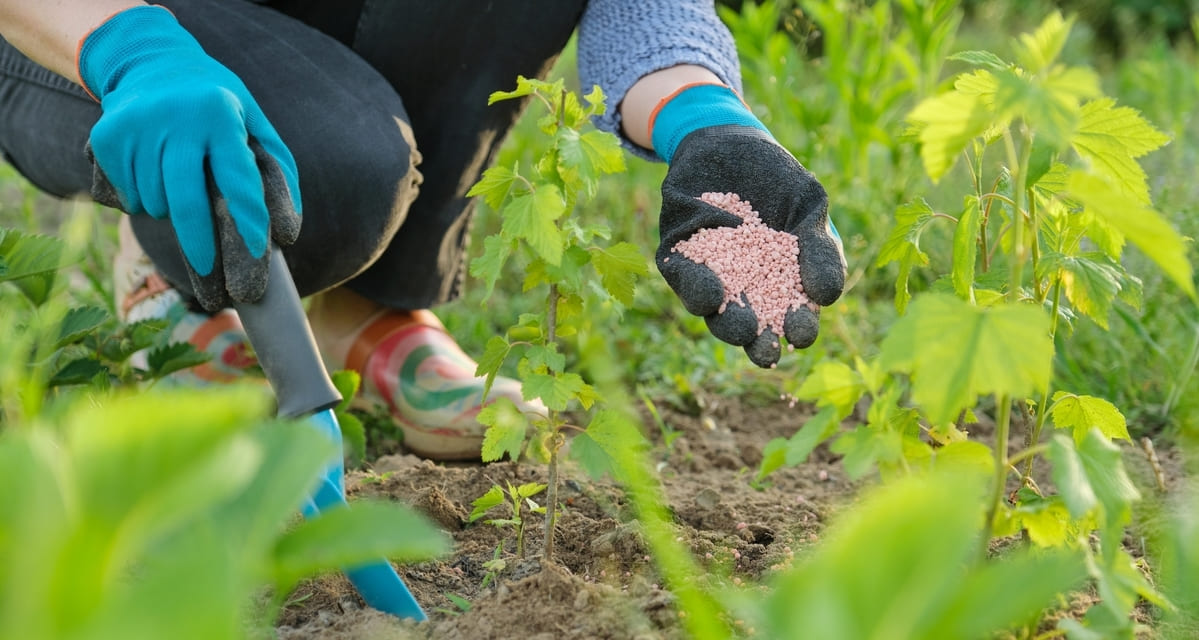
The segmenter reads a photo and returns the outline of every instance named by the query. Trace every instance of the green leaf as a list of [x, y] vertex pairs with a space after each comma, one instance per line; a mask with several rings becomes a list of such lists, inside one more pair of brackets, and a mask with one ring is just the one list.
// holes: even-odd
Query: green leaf
[[518, 460], [529, 424], [528, 419], [509, 397], [499, 397], [492, 403], [482, 409], [477, 416], [477, 422], [488, 426], [482, 447], [482, 461], [487, 462], [500, 460], [506, 452], [514, 462]]
[[630, 419], [614, 410], [605, 409], [598, 411], [585, 431], [577, 435], [571, 440], [570, 455], [572, 459], [576, 460], [590, 477], [597, 479], [608, 473], [616, 476], [621, 470], [621, 465], [625, 460], [630, 460], [634, 452], [643, 451], [649, 448], [649, 443]]
[[1081, 157], [1089, 162], [1093, 171], [1116, 184], [1118, 188], [1133, 196], [1143, 205], [1150, 205], [1150, 198], [1146, 174], [1136, 159], [1166, 144], [1170, 139], [1150, 124], [1134, 109], [1127, 107], [1115, 107], [1115, 100], [1104, 98], [1083, 105], [1079, 125], [1070, 142]]
[[150, 351], [147, 357], [150, 375], [155, 378], [162, 378], [172, 373], [204, 363], [211, 359], [208, 354], [197, 350], [192, 344], [184, 342], [174, 342]]
[[484, 237], [484, 250], [483, 254], [473, 259], [470, 265], [470, 275], [483, 280], [485, 285], [484, 303], [489, 299], [493, 292], [496, 283], [503, 271], [503, 267], [514, 247], [514, 241], [497, 234]]
[[1030, 76], [1014, 70], [996, 73], [997, 89], [995, 95], [995, 108], [1002, 117], [1023, 119], [1037, 134], [1038, 138], [1051, 143], [1056, 147], [1063, 147], [1074, 133], [1079, 121], [1082, 100], [1100, 95], [1098, 78], [1092, 70], [1072, 67], [1056, 69], [1046, 77]]
[[108, 317], [107, 311], [102, 308], [91, 306], [71, 308], [64, 317], [60, 326], [59, 335], [54, 348], [60, 348], [66, 345], [77, 341], [100, 326]]
[[551, 343], [544, 345], [536, 345], [529, 347], [526, 351], [525, 357], [528, 359], [529, 365], [533, 370], [545, 370], [557, 372], [561, 372], [565, 369], [566, 359], [564, 354], [558, 352], [557, 343]]
[[343, 438], [346, 466], [350, 468], [355, 468], [362, 464], [366, 457], [366, 436], [365, 427], [361, 420], [353, 413], [338, 413], [337, 418]]
[[1114, 405], [1104, 399], [1085, 395], [1080, 396], [1061, 391], [1054, 393], [1051, 414], [1056, 427], [1060, 429], [1071, 429], [1076, 443], [1081, 446], [1087, 434], [1092, 428], [1097, 428], [1104, 437], [1111, 439], [1122, 439], [1131, 441], [1124, 416]]
[[69, 362], [53, 374], [47, 383], [50, 387], [83, 384], [89, 383], [96, 375], [109, 371], [100, 361], [92, 357], [80, 357]]
[[1053, 11], [1038, 27], [1033, 33], [1019, 35], [1019, 45], [1016, 51], [1018, 63], [1031, 74], [1036, 74], [1047, 68], [1055, 62], [1065, 44], [1073, 24], [1073, 18], [1066, 20], [1059, 11]]
[[985, 481], [973, 474], [934, 473], [902, 478], [866, 493], [854, 509], [846, 510], [821, 537], [823, 541], [793, 567], [778, 577], [775, 588], [765, 596], [765, 615], [759, 633], [766, 638], [818, 638], [822, 640], [859, 640], [865, 638], [986, 638], [1006, 627], [1032, 618], [1055, 601], [1055, 594], [1076, 586], [1084, 575], [1080, 560], [1073, 554], [1013, 554], [996, 564], [982, 562], [977, 552], [983, 519], [982, 509]]
[[484, 200], [492, 209], [499, 210], [510, 191], [514, 182], [518, 179], [517, 170], [497, 165], [486, 170], [479, 181], [466, 193], [467, 197], [482, 196]]
[[929, 261], [928, 255], [922, 251], [919, 244], [921, 235], [927, 226], [933, 219], [933, 210], [925, 200], [921, 199], [901, 205], [896, 212], [896, 224], [881, 249], [876, 262], [876, 266], [883, 266], [891, 262], [900, 262], [900, 272], [897, 278], [895, 304], [900, 313], [904, 311], [911, 298], [908, 288], [908, 282], [911, 270], [914, 265], [926, 265]]
[[1076, 448], [1073, 439], [1058, 434], [1052, 439], [1047, 456], [1052, 463], [1052, 477], [1071, 515], [1076, 519], [1081, 519], [1099, 507], [1101, 515], [1099, 520], [1115, 526], [1126, 523], [1131, 513], [1131, 504], [1141, 497], [1125, 470], [1119, 450], [1097, 429], [1091, 429]]
[[993, 473], [994, 465], [994, 457], [989, 447], [981, 443], [967, 440], [961, 440], [948, 443], [934, 451], [934, 468], [945, 470], [958, 470], [978, 473], [984, 476], [988, 476]]
[[1011, 65], [993, 53], [983, 50], [968, 50], [953, 54], [948, 57], [949, 60], [960, 61], [976, 66], [984, 66], [996, 70], [1008, 68]]
[[833, 406], [827, 406], [819, 412], [805, 421], [800, 429], [789, 438], [775, 438], [763, 449], [763, 458], [754, 482], [759, 483], [776, 470], [783, 467], [795, 467], [805, 462], [813, 450], [823, 442], [836, 435], [840, 428], [840, 417], [837, 408]]
[[588, 105], [587, 113], [589, 116], [598, 115], [603, 115], [606, 111], [606, 97], [599, 84], [593, 84], [592, 89], [583, 97]]
[[511, 239], [524, 239], [537, 255], [552, 265], [559, 265], [563, 253], [564, 237], [555, 222], [565, 213], [565, 202], [561, 190], [555, 185], [543, 182], [535, 192], [522, 194], [512, 198], [502, 212], [503, 220], [501, 232], [504, 237]]
[[1028, 532], [1029, 538], [1036, 545], [1043, 548], [1060, 547], [1067, 542], [1071, 515], [1059, 496], [1054, 496], [1047, 499], [1037, 497], [1030, 503], [1022, 502], [1017, 511], [1022, 528]]
[[50, 291], [56, 271], [65, 265], [64, 258], [65, 245], [59, 238], [37, 234], [29, 234], [10, 229], [0, 229], [0, 264], [3, 268], [0, 272], [0, 282], [11, 282], [32, 302], [37, 305], [44, 303]]
[[603, 131], [593, 130], [581, 134], [578, 130], [564, 127], [557, 132], [558, 158], [558, 172], [568, 184], [578, 184], [587, 198], [594, 196], [600, 175], [625, 171], [624, 155], [618, 139], [615, 135]]
[[957, 158], [974, 138], [982, 135], [989, 127], [996, 125], [990, 103], [997, 85], [994, 75], [987, 71], [981, 70], [959, 76], [952, 91], [924, 99], [907, 117], [919, 126], [919, 138], [921, 145], [921, 156], [926, 172], [935, 183], [953, 166]]
[[550, 83], [535, 79], [531, 79], [527, 78], [522, 75], [517, 75], [517, 88], [512, 91], [496, 91], [490, 94], [488, 101], [489, 106], [500, 101], [524, 97], [531, 95], [539, 89], [543, 90], [551, 87]]
[[1051, 373], [1054, 348], [1049, 336], [1049, 319], [1044, 310], [1033, 306], [1000, 304], [986, 309], [977, 308], [953, 296], [942, 294], [924, 294], [913, 303], [908, 313], [893, 325], [881, 346], [881, 362], [888, 370], [908, 373], [912, 379], [912, 398], [933, 424], [942, 424], [952, 421], [964, 410], [973, 406], [981, 393], [1007, 394], [1016, 397], [1029, 396], [1047, 387]]
[[467, 522], [474, 522], [483, 516], [489, 510], [504, 503], [505, 501], [505, 495], [501, 487], [493, 485], [484, 495], [476, 499], [472, 503], [473, 508]]
[[591, 257], [592, 263], [600, 275], [603, 287], [616, 299], [627, 306], [632, 306], [637, 276], [648, 275], [647, 261], [636, 246], [627, 242], [620, 242], [606, 249], [596, 249]]
[[981, 218], [977, 197], [969, 197], [954, 230], [953, 243], [952, 281], [957, 294], [965, 300], [973, 302], [973, 293]]
[[1187, 257], [1186, 247], [1182, 238], [1159, 213], [1128, 195], [1117, 190], [1107, 181], [1097, 176], [1076, 170], [1069, 175], [1067, 186], [1070, 196], [1082, 204], [1087, 211], [1111, 225], [1146, 254], [1151, 259], [1185, 292], [1192, 298], [1196, 297], [1191, 265]]
[[819, 407], [830, 407], [836, 410], [836, 419], [841, 419], [849, 415], [858, 401], [867, 390], [861, 375], [846, 364], [837, 360], [823, 360], [816, 365], [795, 394], [798, 399], [814, 401]]
[[334, 386], [342, 397], [341, 401], [335, 409], [339, 417], [348, 411], [351, 403], [361, 387], [361, 375], [356, 371], [349, 369], [341, 369], [330, 374], [330, 378]]
[[280, 538], [274, 549], [276, 583], [290, 587], [304, 578], [327, 570], [364, 565], [373, 561], [385, 562], [384, 558], [405, 562], [428, 560], [448, 553], [451, 547], [448, 537], [425, 518], [410, 508], [393, 502], [357, 501], [351, 505], [324, 511], [317, 517], [306, 520]]
[[486, 376], [483, 393], [485, 399], [488, 395], [500, 368], [510, 351], [511, 346], [503, 336], [493, 336], [488, 340], [482, 355], [478, 360], [475, 375], [479, 377]]
[[903, 438], [901, 434], [895, 431], [871, 428], [866, 426], [860, 426], [855, 429], [844, 433], [831, 444], [830, 450], [843, 456], [842, 463], [849, 477], [855, 480], [865, 475], [878, 463], [897, 460], [902, 456]]
[[578, 374], [572, 373], [563, 373], [552, 375], [535, 373], [523, 377], [522, 394], [525, 400], [541, 399], [549, 409], [556, 411], [565, 411], [572, 399], [577, 399], [585, 409], [590, 407], [595, 398], [595, 391], [590, 385], [586, 384]]
[[512, 497], [518, 500], [530, 498], [542, 492], [547, 488], [547, 484], [532, 482], [534, 483], [526, 483], [515, 487], [515, 491]]
[[1055, 253], [1047, 253], [1042, 260], [1042, 269], [1047, 273], [1061, 279], [1067, 298], [1076, 311], [1089, 317], [1104, 329], [1108, 329], [1108, 318], [1114, 302], [1123, 288], [1125, 275], [1121, 267], [1102, 252], [1087, 252], [1073, 257]]

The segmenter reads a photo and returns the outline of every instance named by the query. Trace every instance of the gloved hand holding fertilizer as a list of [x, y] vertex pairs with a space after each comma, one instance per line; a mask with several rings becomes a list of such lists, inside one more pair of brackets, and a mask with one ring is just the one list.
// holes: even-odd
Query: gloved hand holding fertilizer
[[[209, 56], [167, 9], [150, 6], [130, 8], [109, 18], [81, 41], [77, 69], [86, 89], [101, 102], [102, 115], [90, 133], [89, 148], [97, 169], [93, 197], [130, 214], [145, 214], [172, 222], [198, 301], [210, 312], [229, 306], [232, 301], [249, 302], [260, 298], [267, 282], [268, 249], [272, 240], [280, 246], [290, 246], [299, 234], [301, 203], [296, 164], [290, 152], [238, 76]], [[219, 194], [225, 206], [214, 207], [209, 191]]]
[[752, 362], [763, 367], [774, 366], [781, 354], [780, 336], [785, 336], [792, 347], [810, 347], [818, 333], [819, 307], [834, 303], [844, 287], [846, 266], [840, 239], [828, 216], [828, 198], [821, 184], [784, 149], [731, 89], [723, 85], [702, 83], [685, 87], [662, 101], [649, 121], [654, 151], [670, 165], [662, 186], [661, 241], [656, 254], [656, 265], [689, 312], [704, 317], [712, 334], [725, 342], [744, 347]]

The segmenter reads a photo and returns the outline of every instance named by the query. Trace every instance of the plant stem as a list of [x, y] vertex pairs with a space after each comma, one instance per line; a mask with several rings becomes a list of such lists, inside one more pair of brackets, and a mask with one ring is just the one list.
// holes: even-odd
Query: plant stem
[[1011, 398], [1006, 393], [997, 397], [998, 409], [998, 416], [996, 428], [996, 441], [994, 451], [995, 475], [993, 482], [992, 494], [987, 516], [984, 525], [984, 534], [981, 541], [981, 548], [982, 557], [986, 559], [995, 519], [1003, 500], [1006, 487], [1006, 481], [1009, 465], [1008, 454], [1007, 450], [1010, 430], [1011, 406]]
[[[555, 526], [558, 489], [558, 456], [561, 445], [559, 434], [558, 416], [556, 411], [551, 410], [549, 415], [553, 441], [550, 447], [550, 459], [548, 465], [546, 517], [544, 528], [544, 535], [543, 556], [546, 561], [552, 561], [554, 550], [554, 532]], [[547, 326], [546, 335], [546, 344], [556, 344], [556, 328], [559, 293], [557, 282], [549, 285], [549, 293], [546, 322]]]
[[554, 553], [554, 535], [558, 489], [558, 460], [560, 445], [557, 433], [555, 434], [553, 444], [550, 448], [550, 459], [548, 467], [546, 521], [544, 532], [543, 557], [545, 561], [552, 561]]
[[[1026, 446], [1030, 449], [1037, 447], [1042, 430], [1049, 413], [1048, 404], [1051, 390], [1047, 387], [1043, 392], [1037, 410], [1037, 417], [1033, 430], [1027, 439]], [[1060, 278], [1055, 281], [1053, 289], [1053, 300], [1051, 314], [1050, 336], [1053, 341], [1056, 335], [1056, 330], [1058, 326], [1062, 284]], [[1031, 477], [1033, 462], [1033, 457], [1028, 457], [1021, 478], [1022, 485]]]

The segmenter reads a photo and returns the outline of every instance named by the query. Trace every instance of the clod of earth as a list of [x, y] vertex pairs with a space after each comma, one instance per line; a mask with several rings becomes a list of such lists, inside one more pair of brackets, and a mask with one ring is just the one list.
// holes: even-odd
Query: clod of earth
[[703, 228], [686, 240], [679, 242], [671, 249], [698, 264], [705, 265], [715, 273], [724, 287], [724, 301], [719, 310], [723, 312], [730, 303], [751, 307], [759, 319], [758, 334], [769, 328], [777, 335], [782, 335], [786, 313], [804, 305], [817, 312], [817, 307], [804, 293], [798, 262], [799, 249], [797, 236], [773, 229], [762, 222], [759, 213], [753, 209], [750, 203], [734, 193], [704, 192], [699, 199], [738, 217], [743, 222], [735, 227]]

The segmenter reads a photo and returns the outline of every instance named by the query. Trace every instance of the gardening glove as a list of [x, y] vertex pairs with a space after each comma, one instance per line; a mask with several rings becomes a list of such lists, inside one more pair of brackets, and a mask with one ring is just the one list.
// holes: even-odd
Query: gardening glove
[[[822, 186], [788, 151], [784, 149], [730, 88], [715, 84], [699, 84], [685, 88], [659, 106], [651, 120], [651, 138], [656, 153], [670, 165], [662, 186], [661, 241], [655, 257], [658, 268], [690, 313], [704, 317], [711, 334], [728, 343], [744, 347], [751, 361], [762, 367], [773, 366], [780, 357], [779, 331], [797, 348], [809, 347], [817, 337], [819, 306], [831, 305], [843, 291], [846, 267], [841, 240], [828, 215], [828, 198]], [[691, 240], [700, 230], [743, 227], [743, 219], [698, 198], [704, 193], [735, 194], [759, 213], [761, 223], [770, 228], [759, 235], [783, 232], [797, 238], [799, 274], [808, 303], [798, 303], [775, 310], [785, 320], [767, 326], [745, 296], [726, 304], [725, 286], [714, 271], [675, 250], [680, 242]], [[769, 261], [764, 249], [754, 248], [738, 249], [732, 268], [746, 281], [757, 280], [756, 263]], [[799, 291], [780, 291], [770, 301], [784, 305], [801, 299]]]
[[[345, 569], [344, 573], [370, 607], [399, 617], [423, 622], [427, 617], [409, 590], [388, 561], [382, 559], [369, 564]], [[310, 495], [302, 506], [302, 512], [305, 518], [310, 518], [329, 510], [346, 506], [344, 491], [344, 477], [341, 430], [332, 409], [327, 409], [316, 413], [301, 423], [315, 429], [336, 445], [337, 455], [329, 463]]]
[[267, 284], [270, 240], [287, 247], [299, 234], [301, 203], [296, 164], [291, 154], [239, 77], [206, 54], [198, 43], [164, 7], [147, 6], [128, 9], [109, 18], [82, 40], [78, 56], [79, 74], [85, 88], [100, 101], [103, 113], [91, 132], [87, 150], [95, 165], [94, 198], [131, 214], [147, 214], [157, 219], [170, 218], [198, 301], [211, 312], [229, 306], [231, 301], [252, 302], [261, 297]]

